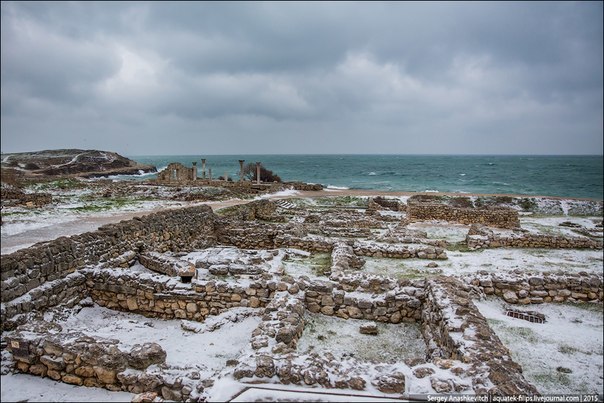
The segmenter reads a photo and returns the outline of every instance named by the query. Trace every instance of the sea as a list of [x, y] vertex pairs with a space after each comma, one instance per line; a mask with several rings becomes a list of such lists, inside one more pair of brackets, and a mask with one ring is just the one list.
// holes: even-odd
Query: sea
[[[188, 167], [197, 162], [199, 176], [201, 176], [201, 158], [206, 158], [206, 170], [212, 169], [213, 178], [226, 175], [237, 180], [239, 173], [239, 159], [245, 160], [245, 164], [259, 162], [286, 181], [300, 181], [310, 183], [318, 183], [332, 189], [369, 189], [387, 191], [476, 193], [499, 193], [603, 199], [603, 155], [585, 156], [437, 155], [198, 155], [175, 155], [127, 156], [138, 162], [154, 165], [160, 171], [172, 162], [179, 162]], [[143, 174], [128, 177], [132, 179], [152, 179], [155, 174]]]

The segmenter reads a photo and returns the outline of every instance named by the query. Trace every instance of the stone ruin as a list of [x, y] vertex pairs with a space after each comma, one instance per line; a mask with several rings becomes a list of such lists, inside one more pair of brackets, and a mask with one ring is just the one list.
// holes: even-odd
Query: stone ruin
[[[404, 217], [399, 228], [389, 234], [386, 242], [358, 239], [359, 231], [372, 238], [371, 230], [388, 228], [389, 219], [362, 211], [329, 211], [318, 215], [306, 210], [262, 200], [235, 208], [219, 217], [207, 205], [166, 211], [102, 227], [97, 231], [58, 239], [2, 256], [2, 300], [1, 315], [2, 335], [16, 371], [49, 377], [66, 383], [139, 393], [154, 393], [171, 400], [204, 400], [204, 387], [212, 382], [189, 374], [174, 378], [165, 362], [167, 353], [158, 343], [147, 343], [124, 350], [118, 341], [81, 334], [66, 334], [54, 323], [45, 321], [41, 313], [61, 306], [70, 307], [96, 304], [110, 309], [163, 319], [179, 319], [201, 323], [235, 308], [248, 308], [262, 316], [259, 324], [249, 337], [253, 353], [233, 362], [232, 375], [238, 380], [366, 390], [368, 386], [401, 397], [413, 382], [428, 377], [432, 392], [500, 395], [539, 394], [523, 376], [521, 367], [510, 358], [510, 352], [501, 342], [471, 300], [475, 290], [500, 297], [510, 304], [604, 300], [602, 277], [585, 275], [519, 276], [513, 280], [486, 273], [461, 280], [445, 276], [422, 279], [395, 279], [363, 272], [365, 257], [414, 258], [432, 261], [448, 258], [445, 249], [432, 243], [419, 231], [404, 231]], [[349, 358], [337, 360], [331, 353], [299, 354], [297, 347], [309, 314], [314, 314], [397, 325], [418, 324], [426, 345], [426, 356], [420, 361], [378, 365]], [[278, 259], [299, 251], [330, 253], [330, 263], [323, 279], [285, 275]], [[149, 277], [128, 269], [137, 261], [155, 274]], [[235, 259], [223, 256], [225, 250], [244, 253]], [[415, 239], [413, 243], [397, 242], [397, 237]], [[511, 219], [496, 218], [497, 224], [515, 222]], [[391, 210], [395, 203], [377, 204]]]
[[194, 162], [191, 168], [186, 167], [180, 163], [170, 163], [167, 168], [157, 174], [157, 181], [161, 183], [169, 183], [173, 182], [177, 183], [186, 182], [197, 181], [197, 172], [196, 163]]
[[265, 183], [260, 181], [260, 163], [257, 163], [257, 173], [255, 181], [244, 180], [244, 165], [245, 160], [239, 160], [239, 177], [235, 180], [230, 179], [227, 173], [222, 177], [217, 178], [212, 176], [212, 168], [206, 170], [206, 159], [201, 159], [202, 163], [201, 172], [198, 173], [197, 162], [192, 162], [192, 167], [187, 167], [180, 163], [171, 163], [163, 170], [157, 174], [157, 178], [153, 183], [166, 186], [180, 186], [184, 185], [195, 186], [215, 186], [232, 190], [238, 193], [247, 194], [256, 194], [264, 192], [275, 192], [289, 189], [305, 191], [315, 191], [322, 190], [323, 186], [319, 184], [310, 184], [301, 182]]

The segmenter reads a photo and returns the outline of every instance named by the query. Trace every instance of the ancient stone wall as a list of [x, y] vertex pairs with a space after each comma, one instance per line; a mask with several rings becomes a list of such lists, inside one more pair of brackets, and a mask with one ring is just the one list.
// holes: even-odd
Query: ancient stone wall
[[430, 354], [433, 358], [442, 358], [459, 360], [471, 366], [466, 372], [473, 374], [473, 389], [476, 394], [509, 395], [538, 394], [536, 388], [523, 378], [521, 366], [511, 359], [511, 354], [489, 326], [486, 320], [471, 301], [468, 286], [451, 277], [442, 277], [427, 281], [426, 295], [421, 314], [422, 331]]
[[489, 208], [485, 209], [454, 207], [440, 203], [412, 201], [410, 200], [407, 207], [407, 217], [411, 220], [442, 220], [467, 224], [479, 223], [502, 228], [516, 228], [520, 226], [518, 214], [516, 210], [509, 208]]
[[334, 245], [331, 255], [331, 273], [353, 269], [358, 270], [365, 264], [365, 260], [355, 255], [354, 251], [351, 245], [346, 243], [340, 242]]
[[177, 276], [190, 279], [195, 276], [195, 267], [192, 263], [179, 259], [154, 252], [148, 252], [146, 253], [142, 253], [138, 255], [138, 261], [144, 266], [149, 269], [159, 273], [174, 277]]
[[196, 169], [187, 167], [179, 163], [170, 163], [167, 168], [157, 174], [157, 182], [184, 182], [191, 181], [195, 180], [194, 176]]
[[85, 283], [85, 276], [78, 272], [74, 272], [64, 277], [45, 282], [44, 284], [32, 289], [19, 297], [3, 303], [0, 309], [2, 321], [2, 330], [11, 330], [20, 325], [26, 322], [26, 314], [33, 311], [43, 311], [48, 308], [60, 305], [63, 306], [72, 307], [84, 298], [87, 294]]
[[502, 298], [507, 302], [513, 304], [523, 304], [557, 302], [591, 302], [604, 301], [603, 280], [600, 276], [583, 273], [559, 275], [548, 273], [538, 276], [527, 274], [508, 276], [504, 275], [487, 273], [467, 280], [469, 283], [480, 288], [487, 295], [496, 295]]
[[235, 307], [249, 307], [256, 308], [266, 306], [275, 290], [281, 287], [281, 282], [269, 281], [255, 281], [244, 287], [233, 283], [222, 281], [204, 281], [194, 280], [189, 284], [182, 284], [176, 279], [170, 279], [164, 276], [155, 276], [110, 269], [96, 270], [83, 270], [88, 278], [86, 283], [91, 297], [98, 305], [117, 310], [137, 313], [149, 317], [155, 317], [163, 319], [185, 319], [202, 322], [209, 315], [217, 315]]
[[391, 258], [409, 258], [432, 259], [448, 259], [445, 250], [439, 247], [429, 246], [411, 246], [363, 241], [356, 241], [353, 245], [354, 253], [358, 256], [365, 256]]
[[469, 249], [474, 250], [489, 248], [505, 247], [512, 248], [537, 248], [560, 249], [564, 248], [575, 249], [602, 249], [602, 242], [598, 241], [582, 236], [565, 236], [541, 234], [537, 234], [526, 232], [515, 232], [507, 234], [498, 234], [491, 230], [481, 225], [472, 225], [466, 238], [466, 242]]
[[[61, 279], [83, 267], [118, 258], [131, 251], [140, 251], [146, 248], [159, 252], [187, 250], [206, 247], [215, 243], [214, 232], [214, 214], [209, 206], [199, 206], [175, 210], [170, 210], [101, 227], [97, 231], [61, 238], [48, 242], [39, 243], [31, 247], [3, 256], [0, 264], [1, 280], [1, 301], [7, 303], [34, 291], [46, 283]], [[2, 329], [6, 320], [10, 319], [15, 312], [6, 308], [1, 311]], [[21, 304], [18, 313], [25, 313], [34, 308], [33, 304]], [[17, 306], [15, 301], [11, 306]]]
[[360, 292], [347, 292], [337, 288], [337, 283], [325, 281], [315, 281], [305, 286], [305, 301], [308, 311], [315, 313], [321, 313], [329, 316], [334, 315], [346, 319], [362, 319], [390, 323], [399, 323], [403, 321], [416, 321], [420, 319], [421, 311], [421, 301], [413, 295], [415, 290], [409, 289], [397, 289], [377, 296], [372, 294]]
[[100, 387], [113, 391], [125, 391], [133, 393], [154, 392], [170, 400], [197, 400], [198, 394], [204, 390], [197, 390], [195, 380], [182, 376], [177, 382], [172, 375], [164, 373], [161, 369], [147, 370], [152, 364], [165, 364], [166, 352], [156, 343], [137, 344], [128, 349], [120, 345], [118, 340], [92, 337], [79, 332], [57, 335], [61, 330], [58, 325], [46, 322], [39, 322], [32, 326], [25, 325], [7, 339], [7, 349], [11, 352], [19, 371], [79, 386]]

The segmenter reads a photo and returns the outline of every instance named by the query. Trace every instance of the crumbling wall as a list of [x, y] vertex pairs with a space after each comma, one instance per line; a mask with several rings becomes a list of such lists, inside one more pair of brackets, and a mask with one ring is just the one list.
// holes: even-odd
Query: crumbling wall
[[178, 276], [187, 278], [191, 278], [195, 276], [195, 267], [192, 263], [179, 259], [154, 252], [140, 253], [138, 257], [139, 262], [148, 269], [170, 276]]
[[536, 248], [559, 249], [602, 249], [603, 245], [601, 241], [597, 241], [583, 236], [574, 236], [570, 237], [555, 235], [537, 234], [526, 232], [516, 232], [509, 234], [498, 234], [484, 226], [475, 224], [470, 227], [466, 240], [469, 249], [474, 250], [489, 248], [505, 247], [512, 248]]
[[84, 270], [88, 278], [86, 285], [92, 298], [98, 305], [117, 310], [137, 313], [149, 317], [154, 317], [164, 319], [186, 319], [196, 321], [203, 321], [209, 315], [218, 315], [234, 307], [249, 307], [253, 308], [264, 307], [270, 300], [275, 290], [282, 287], [282, 282], [261, 280], [255, 281], [244, 287], [232, 282], [220, 281], [203, 281], [195, 280], [189, 284], [183, 284], [175, 279], [170, 279], [164, 276], [155, 276], [110, 269], [98, 270]]
[[[78, 272], [74, 272], [64, 277], [48, 281], [39, 286], [32, 289], [19, 297], [3, 303], [1, 308], [2, 322], [2, 330], [11, 330], [25, 323], [27, 319], [26, 314], [33, 311], [43, 311], [48, 308], [61, 305], [62, 306], [73, 307], [87, 295], [85, 283], [85, 276]], [[11, 278], [6, 281], [10, 282]]]
[[170, 163], [167, 168], [157, 174], [157, 182], [175, 182], [192, 181], [196, 179], [194, 176], [196, 171], [194, 168], [190, 168], [186, 167], [180, 163]]
[[16, 362], [16, 368], [22, 372], [49, 378], [78, 386], [100, 387], [113, 391], [125, 391], [133, 393], [154, 392], [170, 400], [198, 400], [199, 394], [204, 389], [196, 387], [196, 381], [185, 376], [176, 383], [173, 376], [164, 372], [160, 369], [149, 370], [150, 365], [165, 364], [166, 352], [156, 343], [137, 344], [126, 350], [120, 345], [118, 340], [89, 336], [79, 332], [63, 334], [59, 325], [41, 321], [34, 324], [19, 327], [16, 332], [7, 337], [7, 348]]
[[389, 244], [366, 241], [356, 241], [353, 245], [354, 253], [358, 256], [385, 257], [386, 258], [401, 258], [406, 259], [410, 258], [431, 259], [447, 259], [446, 251], [440, 247], [430, 246], [410, 246], [394, 244]]
[[[214, 228], [215, 216], [209, 206], [202, 205], [183, 209], [164, 211], [138, 218], [104, 226], [95, 231], [69, 237], [61, 237], [53, 241], [45, 242], [2, 256], [0, 267], [1, 277], [1, 302], [7, 305], [0, 311], [3, 330], [6, 322], [15, 314], [43, 308], [43, 303], [31, 304], [8, 303], [33, 291], [46, 283], [61, 279], [88, 265], [92, 265], [118, 258], [129, 252], [147, 249], [161, 252], [187, 250], [206, 247], [215, 243]], [[58, 296], [64, 295], [66, 299], [56, 300], [56, 304], [67, 303], [72, 295], [58, 292]], [[38, 301], [45, 300], [33, 298]]]
[[454, 359], [469, 364], [470, 368], [467, 372], [473, 373], [473, 389], [476, 394], [507, 395], [533, 395], [538, 393], [535, 387], [523, 378], [521, 366], [512, 360], [510, 353], [490, 327], [485, 319], [472, 302], [469, 293], [469, 287], [454, 278], [442, 276], [436, 279], [427, 280], [426, 289], [426, 298], [423, 305], [421, 316], [422, 333], [426, 342], [430, 355], [434, 358]]
[[547, 272], [544, 276], [538, 276], [527, 274], [502, 275], [485, 273], [468, 279], [469, 283], [480, 288], [487, 295], [496, 295], [502, 298], [507, 302], [513, 304], [518, 304], [577, 302], [604, 301], [603, 281], [602, 277], [594, 274], [581, 273], [560, 275]]
[[496, 208], [487, 208], [483, 209], [475, 208], [454, 207], [441, 203], [414, 201], [409, 200], [407, 207], [407, 216], [409, 220], [442, 220], [467, 224], [471, 224], [478, 223], [503, 228], [516, 228], [520, 226], [518, 212], [514, 209], [502, 207]]
[[390, 323], [399, 323], [403, 321], [416, 321], [420, 319], [421, 313], [421, 302], [415, 295], [415, 289], [409, 288], [401, 288], [389, 291], [380, 295], [376, 295], [363, 292], [348, 292], [337, 288], [337, 283], [326, 281], [314, 281], [305, 286], [305, 301], [308, 311], [315, 313], [320, 313], [330, 316], [335, 315], [342, 318], [362, 319]]

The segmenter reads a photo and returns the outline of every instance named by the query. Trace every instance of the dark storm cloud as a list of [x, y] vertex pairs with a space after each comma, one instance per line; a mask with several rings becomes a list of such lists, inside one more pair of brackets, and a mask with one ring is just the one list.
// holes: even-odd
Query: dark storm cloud
[[323, 2], [311, 3], [134, 2], [82, 3], [64, 2], [34, 3], [3, 2], [2, 7], [2, 152], [40, 148], [81, 147], [111, 149], [130, 154], [187, 153], [198, 147], [209, 153], [300, 152], [538, 153], [594, 153], [602, 150], [602, 3], [396, 3]]

